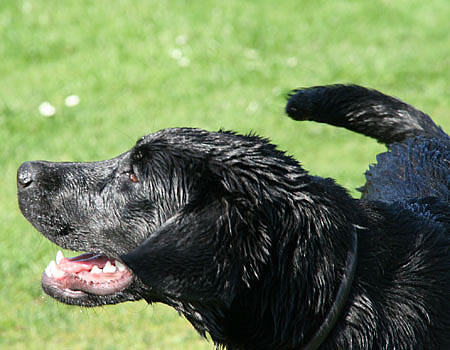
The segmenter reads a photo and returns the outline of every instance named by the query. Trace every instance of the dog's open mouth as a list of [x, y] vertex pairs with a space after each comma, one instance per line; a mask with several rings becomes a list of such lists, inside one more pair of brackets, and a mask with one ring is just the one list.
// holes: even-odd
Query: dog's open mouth
[[70, 298], [77, 298], [82, 297], [88, 294], [100, 296], [105, 296], [114, 294], [123, 290], [129, 286], [133, 280], [133, 274], [124, 264], [117, 260], [108, 258], [102, 255], [97, 255], [89, 253], [84, 254], [71, 258], [65, 258], [62, 252], [59, 250], [56, 256], [56, 260], [50, 262], [42, 275], [42, 285], [45, 290], [51, 290], [60, 296]]

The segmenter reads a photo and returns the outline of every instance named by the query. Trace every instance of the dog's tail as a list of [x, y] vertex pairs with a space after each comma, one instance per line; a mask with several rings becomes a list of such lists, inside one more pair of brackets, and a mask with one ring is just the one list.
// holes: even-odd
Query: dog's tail
[[387, 145], [397, 142], [401, 142], [411, 137], [420, 136], [428, 138], [441, 138], [446, 136], [443, 130], [434, 123], [428, 115], [402, 101], [374, 90], [355, 85], [328, 85], [295, 90], [290, 94], [286, 107], [286, 113], [295, 120], [310, 120], [345, 128], [374, 138]]

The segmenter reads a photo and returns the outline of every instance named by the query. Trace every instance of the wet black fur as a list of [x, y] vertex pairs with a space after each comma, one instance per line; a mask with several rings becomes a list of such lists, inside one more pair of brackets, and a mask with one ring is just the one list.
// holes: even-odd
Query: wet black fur
[[[135, 273], [136, 279], [128, 289], [110, 296], [89, 295], [79, 299], [66, 298], [53, 290], [45, 291], [62, 302], [78, 305], [93, 306], [143, 298], [150, 302], [162, 302], [172, 306], [185, 316], [202, 335], [209, 333], [216, 344], [231, 349], [302, 349], [325, 319], [333, 303], [344, 272], [345, 261], [355, 229], [358, 236], [357, 268], [349, 297], [337, 323], [319, 349], [450, 349], [450, 218], [449, 185], [450, 139], [427, 115], [396, 99], [362, 87], [336, 85], [294, 91], [285, 110], [296, 120], [313, 120], [343, 127], [371, 136], [388, 145], [389, 151], [378, 156], [378, 163], [368, 170], [361, 200], [352, 199], [334, 180], [310, 176], [299, 164], [267, 141], [256, 136], [185, 128], [167, 129], [144, 137], [129, 151], [111, 160], [89, 163], [26, 162], [18, 170], [19, 205], [25, 217], [48, 238], [64, 248], [98, 253], [122, 259]], [[140, 182], [132, 182], [132, 173]]]

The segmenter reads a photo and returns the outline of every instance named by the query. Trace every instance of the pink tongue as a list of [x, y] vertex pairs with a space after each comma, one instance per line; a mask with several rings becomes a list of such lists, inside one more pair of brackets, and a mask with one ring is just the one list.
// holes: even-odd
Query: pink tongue
[[104, 267], [108, 260], [105, 256], [87, 253], [71, 258], [64, 258], [57, 264], [59, 269], [60, 269], [67, 273], [78, 273], [82, 271], [90, 271], [95, 265], [101, 269]]

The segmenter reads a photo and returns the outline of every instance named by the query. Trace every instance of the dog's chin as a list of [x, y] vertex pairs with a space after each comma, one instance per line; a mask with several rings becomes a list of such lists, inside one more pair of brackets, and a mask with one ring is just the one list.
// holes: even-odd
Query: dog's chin
[[62, 290], [51, 285], [46, 285], [42, 284], [42, 288], [45, 293], [56, 300], [64, 304], [82, 307], [96, 307], [106, 305], [118, 304], [129, 301], [137, 301], [144, 298], [134, 292], [132, 287], [128, 289], [108, 295], [100, 296], [78, 291]]
[[103, 255], [88, 253], [71, 258], [65, 258], [59, 251], [55, 260], [51, 261], [45, 270], [42, 275], [42, 287], [45, 293], [62, 303], [79, 306], [92, 307], [110, 304], [115, 304], [127, 301], [134, 301], [142, 298], [139, 292], [139, 282], [130, 269], [117, 259], [111, 259]]

